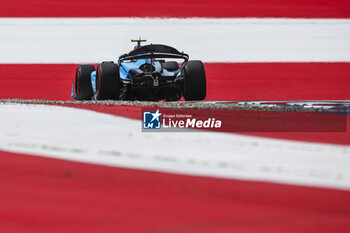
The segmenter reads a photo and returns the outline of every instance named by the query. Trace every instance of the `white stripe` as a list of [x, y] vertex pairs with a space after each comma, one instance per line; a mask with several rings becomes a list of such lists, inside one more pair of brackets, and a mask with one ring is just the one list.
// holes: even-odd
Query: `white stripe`
[[141, 36], [148, 39], [148, 42], [168, 44], [188, 53], [192, 59], [200, 59], [206, 62], [289, 62], [350, 61], [350, 19], [284, 19], [228, 18], [224, 19], [208, 18], [187, 18], [183, 19], [165, 18], [0, 18], [0, 63], [96, 63], [105, 60], [116, 60], [118, 56], [131, 50], [133, 46], [129, 39]]
[[34, 154], [63, 159], [122, 167], [135, 168], [187, 174], [279, 182], [350, 189], [350, 147], [323, 144], [296, 142], [220, 133], [195, 132], [191, 133], [141, 133], [141, 122], [124, 118], [78, 109], [54, 106], [1, 104], [0, 109], [0, 149]]

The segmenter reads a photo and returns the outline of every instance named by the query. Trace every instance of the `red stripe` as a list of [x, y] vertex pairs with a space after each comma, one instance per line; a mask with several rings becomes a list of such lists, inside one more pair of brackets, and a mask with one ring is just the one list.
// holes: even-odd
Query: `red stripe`
[[0, 152], [0, 232], [18, 233], [23, 232], [50, 233], [60, 232], [170, 232], [271, 232], [306, 232], [311, 233], [350, 232], [350, 192], [344, 191], [267, 183], [197, 177], [116, 168], [51, 159], [4, 152]]
[[72, 100], [71, 95], [71, 85], [74, 78], [77, 65], [44, 65], [40, 64], [34, 65], [18, 65], [0, 64], [0, 86], [2, 89], [0, 93], [0, 98], [9, 98], [42, 99], [55, 100], [53, 99], [62, 100]]
[[[335, 100], [350, 99], [350, 93], [348, 89], [350, 82], [349, 76], [350, 72], [350, 63], [205, 63], [207, 78], [207, 100], [320, 100], [331, 99]], [[70, 93], [71, 83], [75, 76], [75, 70], [78, 65], [68, 64], [58, 65], [53, 64], [21, 65], [18, 64], [14, 65], [0, 64], [0, 85], [2, 89], [0, 93], [0, 98], [19, 98], [59, 100], [71, 100]]]
[[350, 99], [350, 93], [348, 89], [350, 85], [349, 72], [350, 74], [350, 63], [237, 63], [217, 64], [206, 64], [206, 69], [208, 80], [208, 99], [223, 100], [282, 100], [303, 100]]
[[53, 0], [49, 1], [39, 0], [20, 0], [14, 1], [0, 0], [0, 17], [280, 17], [303, 18], [350, 18], [350, 2], [346, 0], [327, 1], [323, 0], [266, 0], [262, 2], [261, 0], [194, 0], [190, 1], [186, 0], [169, 1], [159, 0], [151, 0], [147, 1], [141, 0], [126, 1], [106, 0], [78, 0], [74, 1], [68, 0]]

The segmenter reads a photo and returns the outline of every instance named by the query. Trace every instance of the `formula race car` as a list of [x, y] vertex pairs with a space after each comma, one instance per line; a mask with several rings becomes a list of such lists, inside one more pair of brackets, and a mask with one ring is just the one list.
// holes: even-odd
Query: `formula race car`
[[[189, 57], [186, 53], [181, 52], [170, 46], [158, 44], [152, 44], [141, 46], [141, 42], [145, 42], [147, 40], [138, 39], [131, 41], [137, 43], [134, 49], [128, 53], [120, 56], [117, 64], [111, 61], [100, 63], [96, 68], [92, 65], [79, 65], [76, 71], [75, 82], [72, 83], [72, 98], [79, 100], [137, 100], [156, 101], [160, 100], [171, 101], [176, 101], [184, 97], [185, 101], [198, 100], [203, 100], [206, 96], [206, 78], [204, 66], [202, 62], [198, 60], [189, 61]], [[182, 66], [177, 62], [180, 58], [182, 62]]]

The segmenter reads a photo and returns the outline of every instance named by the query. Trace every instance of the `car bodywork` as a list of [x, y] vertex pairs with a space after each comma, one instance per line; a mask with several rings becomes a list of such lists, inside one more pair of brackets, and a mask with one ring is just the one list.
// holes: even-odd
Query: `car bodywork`
[[[121, 55], [118, 60], [118, 66], [120, 82], [120, 94], [119, 99], [126, 100], [158, 100], [162, 99], [169, 100], [176, 100], [180, 99], [182, 95], [183, 69], [189, 58], [188, 54], [181, 52], [170, 46], [158, 44], [149, 44], [151, 45], [138, 46], [133, 50], [126, 54]], [[175, 70], [173, 69], [166, 68], [164, 64], [166, 64], [168, 59], [182, 59], [182, 65]], [[94, 101], [96, 98], [97, 87], [96, 82], [96, 71], [92, 71], [90, 75], [92, 88], [94, 94], [92, 98]], [[74, 99], [77, 99], [72, 84], [72, 89], [71, 94]], [[103, 62], [106, 63], [113, 63], [112, 61], [110, 62]]]

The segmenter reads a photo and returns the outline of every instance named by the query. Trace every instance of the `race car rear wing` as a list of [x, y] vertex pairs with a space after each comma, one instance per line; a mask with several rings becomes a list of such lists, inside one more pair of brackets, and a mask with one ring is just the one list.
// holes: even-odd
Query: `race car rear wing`
[[182, 54], [178, 54], [160, 53], [145, 53], [141, 54], [131, 55], [125, 54], [120, 56], [118, 61], [119, 63], [124, 61], [138, 59], [147, 59], [164, 58], [182, 59], [186, 62], [188, 61], [189, 57], [188, 55], [184, 53]]
[[119, 57], [119, 62], [126, 61], [124, 60], [140, 59], [151, 58], [149, 59], [158, 58], [173, 58], [184, 59], [186, 63], [189, 58], [188, 54], [181, 52], [174, 48], [166, 45], [158, 44], [151, 44], [149, 45], [141, 46], [136, 48], [128, 53], [129, 54], [124, 54]]

